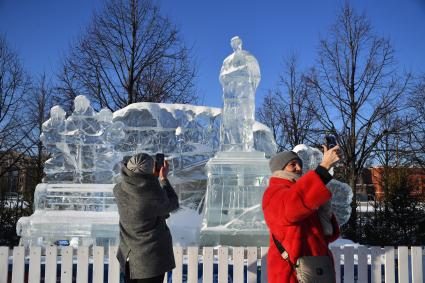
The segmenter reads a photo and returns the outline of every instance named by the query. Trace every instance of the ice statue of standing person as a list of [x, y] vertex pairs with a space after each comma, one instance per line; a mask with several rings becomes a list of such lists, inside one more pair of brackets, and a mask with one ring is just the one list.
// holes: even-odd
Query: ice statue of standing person
[[234, 52], [224, 60], [220, 73], [220, 82], [223, 88], [223, 107], [220, 138], [220, 151], [234, 151], [238, 152], [242, 151], [247, 152], [254, 151], [254, 140], [253, 129], [255, 110], [255, 93], [261, 78], [260, 73], [259, 65], [255, 57], [248, 52], [242, 49], [242, 40], [236, 36], [231, 39], [231, 46]]
[[80, 183], [89, 183], [94, 181], [92, 175], [95, 169], [94, 161], [96, 144], [99, 139], [98, 135], [100, 128], [100, 124], [97, 120], [93, 109], [90, 104], [90, 101], [83, 95], [79, 95], [74, 100], [74, 110], [71, 116], [68, 117], [65, 124], [66, 128], [66, 142], [69, 148], [69, 159], [73, 160], [76, 170], [76, 180], [73, 182]]
[[42, 132], [40, 139], [47, 150], [53, 155], [45, 162], [44, 171], [46, 175], [43, 180], [43, 182], [60, 182], [65, 180], [63, 176], [66, 170], [71, 171], [75, 169], [69, 164], [67, 164], [64, 155], [64, 151], [66, 150], [66, 146], [64, 142], [65, 120], [66, 112], [59, 106], [53, 106], [50, 111], [50, 119], [43, 123], [42, 128]]

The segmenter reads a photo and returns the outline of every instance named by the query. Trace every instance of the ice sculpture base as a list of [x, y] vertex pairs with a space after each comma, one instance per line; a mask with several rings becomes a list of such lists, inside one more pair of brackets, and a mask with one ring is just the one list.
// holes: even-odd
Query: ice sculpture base
[[35, 212], [31, 216], [20, 218], [17, 224], [17, 235], [21, 237], [21, 245], [30, 246], [30, 245], [47, 246], [53, 244], [59, 240], [69, 240], [71, 244], [75, 247], [79, 245], [91, 245], [118, 244], [119, 230], [119, 218], [114, 196], [112, 191], [115, 184], [39, 184], [36, 188], [34, 199]]
[[254, 152], [220, 152], [206, 164], [206, 168], [208, 179], [203, 221], [200, 236], [200, 246], [207, 246], [226, 245], [239, 246], [257, 246], [268, 245], [268, 230], [263, 217], [261, 206], [262, 196], [267, 185], [270, 174], [268, 167], [268, 162], [263, 152], [252, 151]]

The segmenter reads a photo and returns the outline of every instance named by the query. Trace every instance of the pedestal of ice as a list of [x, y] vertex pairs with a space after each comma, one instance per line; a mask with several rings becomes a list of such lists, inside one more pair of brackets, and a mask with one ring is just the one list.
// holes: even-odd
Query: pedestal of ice
[[267, 185], [269, 175], [268, 162], [263, 152], [255, 151], [254, 146], [253, 129], [255, 109], [255, 92], [260, 80], [260, 72], [257, 60], [247, 51], [242, 50], [242, 42], [239, 37], [235, 37], [230, 41], [234, 52], [224, 60], [220, 75], [220, 81], [223, 87], [223, 108], [220, 135], [220, 151], [206, 164], [207, 180], [207, 188], [203, 221], [200, 236], [200, 245], [207, 246], [223, 245], [236, 246], [268, 246], [268, 233], [263, 216], [261, 206], [262, 195]]

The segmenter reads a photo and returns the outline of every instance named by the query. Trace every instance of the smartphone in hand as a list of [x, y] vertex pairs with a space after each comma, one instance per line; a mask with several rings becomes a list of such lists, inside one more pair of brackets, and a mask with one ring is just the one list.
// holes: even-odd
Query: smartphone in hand
[[160, 169], [164, 166], [164, 161], [165, 157], [163, 153], [157, 153], [155, 157], [155, 171], [159, 173]]
[[331, 135], [326, 135], [325, 138], [325, 143], [328, 149], [330, 149], [336, 146], [337, 144], [335, 136]]

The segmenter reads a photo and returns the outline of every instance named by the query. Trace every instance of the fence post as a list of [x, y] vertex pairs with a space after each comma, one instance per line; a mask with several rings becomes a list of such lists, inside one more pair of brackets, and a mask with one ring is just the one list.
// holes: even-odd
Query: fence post
[[13, 252], [13, 258], [12, 279], [12, 283], [23, 283], [24, 281], [24, 267], [25, 248], [23, 247], [14, 247]]
[[28, 282], [31, 283], [39, 283], [41, 278], [41, 247], [36, 246], [32, 246], [31, 245], [30, 250], [29, 271]]
[[108, 277], [108, 283], [118, 283], [120, 279], [120, 266], [118, 260], [116, 256], [117, 255], [118, 247], [116, 246], [109, 246], [109, 258]]
[[365, 246], [358, 246], [358, 265], [357, 263], [358, 269], [358, 278], [357, 282], [368, 282], [368, 257], [369, 249]]
[[381, 256], [382, 254], [381, 247], [371, 247], [371, 282], [374, 283], [381, 283], [382, 279], [381, 272], [381, 264], [382, 266]]
[[89, 250], [87, 246], [80, 246], [82, 247], [78, 247], [77, 256], [77, 283], [84, 283], [88, 282], [88, 266]]
[[187, 283], [197, 283], [198, 281], [198, 247], [189, 247], [188, 250], [188, 268]]
[[181, 283], [183, 279], [182, 277], [183, 275], [183, 251], [182, 247], [175, 247], [173, 248], [176, 266], [173, 270], [172, 273], [172, 282], [175, 283]]
[[350, 246], [346, 246], [343, 248], [344, 260], [344, 283], [354, 283], [354, 247]]
[[219, 247], [218, 252], [218, 283], [227, 283], [228, 281], [228, 248], [226, 247]]
[[395, 283], [395, 271], [394, 252], [394, 248], [392, 247], [387, 246], [386, 248], [385, 246], [385, 282], [388, 283]]
[[408, 259], [408, 247], [404, 246], [399, 246], [398, 249], [398, 282], [407, 282], [409, 281], [408, 264], [409, 260]]
[[72, 277], [73, 271], [72, 271], [73, 251], [73, 247], [69, 246], [65, 247], [61, 247], [61, 283], [72, 283]]
[[412, 265], [412, 282], [415, 283], [423, 283], [423, 279], [422, 260], [422, 247], [420, 246], [418, 247], [414, 246], [416, 247], [411, 247]]
[[202, 282], [205, 283], [213, 283], [213, 260], [214, 256], [213, 253], [214, 251], [212, 247], [204, 247], [203, 250], [203, 278]]
[[93, 275], [92, 282], [95, 283], [103, 283], [104, 279], [103, 280], [104, 268], [104, 250], [103, 246], [94, 246], [93, 249]]
[[247, 283], [256, 283], [257, 281], [257, 247], [248, 247], [247, 250], [247, 265], [248, 263], [247, 270]]
[[233, 247], [233, 282], [244, 282], [244, 254], [245, 248], [243, 247]]
[[7, 247], [0, 247], [0, 283], [7, 283], [8, 277], [8, 264], [9, 252], [9, 248]]

